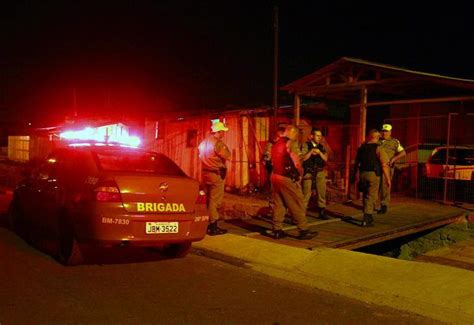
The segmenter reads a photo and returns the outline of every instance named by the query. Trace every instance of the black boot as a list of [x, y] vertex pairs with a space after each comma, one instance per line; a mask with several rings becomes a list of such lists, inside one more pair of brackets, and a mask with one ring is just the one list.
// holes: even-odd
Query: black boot
[[277, 239], [281, 239], [286, 237], [289, 235], [286, 232], [280, 229], [281, 230], [275, 230], [273, 233], [273, 238], [279, 240]]
[[228, 231], [217, 226], [217, 222], [213, 222], [209, 224], [207, 230], [207, 234], [211, 236], [222, 235], [227, 233]]
[[381, 205], [381, 207], [379, 211], [378, 210], [378, 214], [383, 214], [387, 213], [387, 206], [385, 205]]
[[319, 218], [323, 220], [327, 220], [331, 219], [327, 216], [325, 209], [326, 208], [320, 208], [319, 213]]
[[297, 239], [300, 240], [308, 240], [313, 238], [317, 236], [318, 234], [318, 232], [316, 231], [304, 230], [300, 230]]
[[362, 227], [372, 227], [374, 226], [373, 222], [373, 218], [371, 214], [364, 214], [362, 223], [361, 224]]

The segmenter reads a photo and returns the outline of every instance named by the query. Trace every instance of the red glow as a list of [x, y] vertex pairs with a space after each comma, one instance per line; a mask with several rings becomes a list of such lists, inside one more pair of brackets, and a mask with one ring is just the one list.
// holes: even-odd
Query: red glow
[[99, 202], [120, 202], [122, 201], [120, 192], [115, 182], [113, 181], [103, 183], [94, 190], [95, 194], [95, 200]]
[[139, 147], [141, 140], [137, 137], [128, 135], [128, 131], [121, 134], [108, 134], [106, 128], [95, 128], [87, 127], [82, 130], [73, 130], [62, 132], [59, 137], [66, 140], [87, 141], [91, 141], [99, 143], [114, 143], [121, 144], [133, 147]]

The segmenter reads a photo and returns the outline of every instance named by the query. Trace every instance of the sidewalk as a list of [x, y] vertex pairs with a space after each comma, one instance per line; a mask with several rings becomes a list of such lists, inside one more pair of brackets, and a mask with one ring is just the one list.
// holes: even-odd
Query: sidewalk
[[390, 307], [419, 314], [439, 321], [470, 324], [474, 323], [474, 272], [451, 267], [432, 264], [400, 260], [339, 249], [321, 248], [312, 251], [231, 234], [212, 237], [207, 236], [204, 240], [193, 244], [193, 248], [196, 253], [211, 257], [235, 262], [267, 275], [306, 286], [324, 290], [366, 302]]
[[[474, 272], [468, 270], [435, 264], [401, 260], [340, 249], [318, 248], [311, 250], [285, 245], [276, 241], [259, 239], [235, 234], [228, 234], [221, 236], [212, 237], [206, 236], [205, 240], [193, 244], [193, 248], [196, 253], [226, 261], [238, 265], [245, 266], [267, 275], [309, 287], [316, 288], [371, 303], [390, 307], [419, 314], [439, 321], [470, 324], [474, 324]], [[226, 193], [224, 198], [222, 214], [227, 219], [244, 219], [268, 213], [268, 201], [252, 197], [243, 197]]]

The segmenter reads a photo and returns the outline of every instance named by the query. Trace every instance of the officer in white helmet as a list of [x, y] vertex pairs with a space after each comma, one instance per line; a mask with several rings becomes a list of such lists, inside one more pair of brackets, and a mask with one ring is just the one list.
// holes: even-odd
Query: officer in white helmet
[[[397, 161], [406, 155], [406, 153], [403, 147], [398, 139], [392, 137], [392, 125], [388, 124], [382, 124], [380, 143], [381, 147], [385, 152], [389, 160], [388, 164], [390, 168], [390, 177], [393, 178], [395, 162]], [[383, 214], [387, 212], [390, 201], [390, 194], [391, 188], [386, 186], [387, 182], [382, 182], [380, 188], [380, 193], [381, 207], [378, 213]]]
[[226, 234], [227, 230], [218, 227], [217, 222], [219, 218], [218, 210], [221, 205], [224, 195], [224, 182], [227, 170], [225, 162], [231, 158], [231, 153], [227, 146], [223, 141], [224, 135], [229, 129], [221, 122], [219, 121], [212, 124], [211, 132], [199, 145], [199, 155], [202, 165], [202, 181], [207, 189], [209, 214], [210, 218], [210, 222], [206, 233], [211, 236]]

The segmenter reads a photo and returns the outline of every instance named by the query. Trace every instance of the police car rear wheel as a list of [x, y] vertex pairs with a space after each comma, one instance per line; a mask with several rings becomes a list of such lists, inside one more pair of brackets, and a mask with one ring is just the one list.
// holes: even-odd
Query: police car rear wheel
[[67, 266], [72, 266], [82, 264], [83, 258], [81, 250], [76, 240], [71, 226], [70, 226], [63, 220], [60, 224], [60, 232], [59, 247], [58, 258], [60, 263]]

